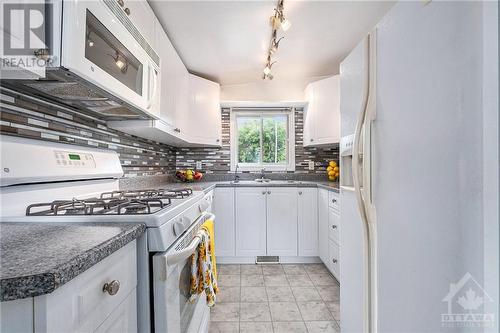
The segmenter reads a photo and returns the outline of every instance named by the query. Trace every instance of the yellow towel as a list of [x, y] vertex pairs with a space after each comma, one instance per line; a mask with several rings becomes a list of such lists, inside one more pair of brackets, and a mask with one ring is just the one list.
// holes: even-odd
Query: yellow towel
[[209, 219], [203, 223], [201, 227], [206, 229], [209, 234], [210, 242], [210, 250], [212, 261], [213, 274], [216, 279], [217, 279], [216, 259], [215, 254], [215, 245], [214, 228], [214, 224], [213, 220]]

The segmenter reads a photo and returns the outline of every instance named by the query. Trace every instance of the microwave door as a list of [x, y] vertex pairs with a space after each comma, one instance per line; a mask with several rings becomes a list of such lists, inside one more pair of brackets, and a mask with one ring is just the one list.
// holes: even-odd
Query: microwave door
[[147, 73], [149, 65], [149, 56], [103, 1], [71, 1], [65, 2], [63, 19], [62, 48], [61, 64], [71, 72], [85, 80], [117, 97], [140, 110], [147, 111], [149, 78]]

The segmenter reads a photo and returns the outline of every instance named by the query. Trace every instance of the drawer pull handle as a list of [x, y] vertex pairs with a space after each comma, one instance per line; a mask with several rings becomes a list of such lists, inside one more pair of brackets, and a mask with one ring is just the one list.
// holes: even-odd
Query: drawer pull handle
[[103, 292], [107, 292], [110, 296], [116, 295], [119, 290], [120, 286], [120, 282], [118, 280], [114, 280], [112, 281], [104, 284], [103, 288]]
[[337, 259], [332, 259], [332, 261], [334, 264], [337, 263]]
[[337, 227], [337, 225], [332, 225], [332, 229], [336, 229]]

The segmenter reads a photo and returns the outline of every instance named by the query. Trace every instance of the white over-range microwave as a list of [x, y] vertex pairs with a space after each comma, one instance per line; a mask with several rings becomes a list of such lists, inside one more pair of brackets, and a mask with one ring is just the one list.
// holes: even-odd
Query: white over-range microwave
[[155, 119], [159, 113], [160, 101], [160, 59], [158, 55], [128, 16], [130, 10], [122, 6], [124, 1], [110, 0], [54, 0], [47, 2], [45, 12], [47, 49], [37, 50], [37, 56], [47, 58], [50, 64], [46, 70], [46, 77], [32, 80], [3, 80], [2, 85], [13, 86], [18, 90], [61, 102], [96, 115], [107, 120], [138, 119]]

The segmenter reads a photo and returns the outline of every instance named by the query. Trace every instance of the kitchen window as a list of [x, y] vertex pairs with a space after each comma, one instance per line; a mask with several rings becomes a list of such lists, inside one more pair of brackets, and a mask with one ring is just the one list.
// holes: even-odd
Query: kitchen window
[[288, 109], [252, 110], [233, 110], [231, 114], [231, 170], [234, 171], [237, 165], [239, 171], [259, 171], [263, 169], [270, 171], [294, 171], [295, 167], [294, 136], [294, 120], [292, 110]]

